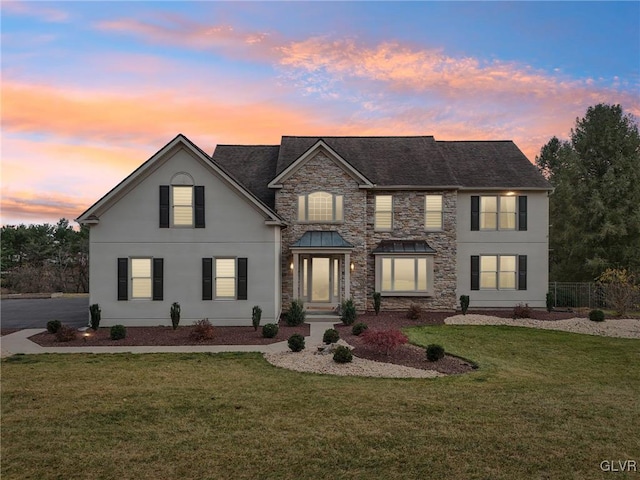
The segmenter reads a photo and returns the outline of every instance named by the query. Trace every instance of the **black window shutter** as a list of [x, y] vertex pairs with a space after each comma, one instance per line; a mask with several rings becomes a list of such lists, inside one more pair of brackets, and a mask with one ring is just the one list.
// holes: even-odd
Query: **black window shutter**
[[117, 265], [117, 273], [118, 277], [117, 290], [117, 297], [118, 301], [124, 300], [128, 300], [128, 258], [118, 258]]
[[159, 190], [159, 228], [169, 228], [169, 214], [170, 208], [169, 201], [170, 193], [168, 185], [160, 185]]
[[518, 290], [527, 290], [527, 255], [519, 255], [518, 258]]
[[518, 230], [523, 231], [527, 231], [527, 196], [518, 196]]
[[480, 207], [480, 196], [471, 196], [471, 231], [478, 231], [479, 229], [480, 211], [479, 213]]
[[247, 300], [247, 258], [237, 258], [237, 267], [238, 271], [237, 280], [237, 300]]
[[163, 300], [163, 258], [153, 258], [153, 287], [152, 300]]
[[194, 186], [195, 206], [195, 228], [205, 228], [205, 207], [204, 186]]
[[213, 272], [212, 263], [213, 265], [212, 258], [202, 258], [202, 300], [212, 300], [213, 285], [213, 281], [212, 274]]
[[471, 256], [471, 290], [479, 290], [480, 284], [480, 257], [476, 255]]

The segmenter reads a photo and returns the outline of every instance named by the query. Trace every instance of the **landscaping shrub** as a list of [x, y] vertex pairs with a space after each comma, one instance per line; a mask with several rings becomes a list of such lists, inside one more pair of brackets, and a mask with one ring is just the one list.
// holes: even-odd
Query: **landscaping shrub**
[[288, 326], [296, 326], [300, 325], [305, 322], [306, 313], [304, 309], [304, 304], [302, 300], [298, 299], [291, 302], [291, 306], [289, 310], [286, 315], [285, 320]]
[[379, 292], [374, 292], [373, 294], [374, 308], [375, 314], [378, 315], [380, 310], [381, 304], [381, 293]]
[[597, 279], [604, 291], [607, 305], [615, 311], [617, 316], [623, 316], [628, 310], [632, 308], [633, 298], [640, 290], [640, 285], [636, 285], [636, 276], [624, 269], [614, 269], [608, 268]]
[[252, 324], [254, 328], [254, 331], [257, 331], [260, 324], [262, 310], [260, 306], [254, 306], [252, 310]]
[[422, 307], [418, 304], [413, 303], [415, 304], [411, 304], [408, 310], [407, 314], [407, 318], [412, 320], [416, 320], [420, 319], [422, 312]]
[[444, 349], [441, 345], [435, 344], [429, 344], [426, 349], [426, 356], [428, 360], [432, 362], [437, 361], [444, 357], [445, 353]]
[[178, 302], [174, 302], [171, 306], [170, 311], [170, 315], [173, 329], [176, 330], [179, 324], [181, 312], [180, 304]]
[[598, 309], [594, 309], [596, 310], [591, 310], [589, 313], [589, 320], [597, 322], [601, 322], [605, 320], [605, 315], [603, 311]]
[[364, 323], [360, 322], [355, 324], [352, 328], [352, 334], [356, 336], [357, 336], [361, 335], [364, 331], [368, 329], [368, 326]]
[[347, 363], [352, 362], [353, 356], [350, 349], [348, 347], [340, 345], [336, 348], [334, 352], [333, 359], [336, 363]]
[[468, 309], [470, 301], [470, 297], [467, 295], [461, 295], [460, 298], [460, 302], [462, 314], [465, 315]]
[[278, 325], [271, 323], [267, 323], [269, 324], [265, 324], [262, 328], [262, 334], [264, 338], [274, 338], [277, 334], [279, 329]]
[[531, 314], [531, 308], [526, 304], [524, 305], [520, 303], [515, 306], [513, 312], [512, 316], [515, 320], [516, 319], [530, 318]]
[[60, 321], [58, 320], [50, 320], [52, 321], [48, 321], [46, 327], [48, 332], [54, 334], [58, 332], [62, 325]]
[[207, 318], [194, 322], [194, 327], [190, 333], [190, 337], [197, 341], [201, 341], [215, 338], [215, 328]]
[[305, 347], [305, 341], [304, 337], [300, 334], [295, 333], [291, 335], [288, 340], [288, 345], [290, 349], [294, 352], [298, 352], [302, 351]]
[[90, 314], [90, 327], [96, 332], [99, 327], [101, 316], [101, 310], [98, 304], [93, 304], [89, 306]]
[[407, 343], [408, 339], [401, 331], [393, 329], [391, 330], [380, 330], [368, 329], [363, 332], [361, 336], [366, 344], [374, 346], [379, 352], [388, 355], [394, 349], [403, 344]]
[[349, 299], [342, 302], [342, 307], [341, 320], [344, 325], [352, 325], [357, 318], [357, 313], [355, 305], [352, 298]]
[[554, 296], [552, 292], [547, 292], [546, 295], [546, 308], [547, 312], [551, 312], [553, 310], [554, 302]]
[[110, 330], [110, 336], [111, 340], [117, 340], [124, 339], [126, 336], [126, 328], [124, 325], [118, 324], [113, 326], [112, 326]]
[[55, 334], [57, 342], [67, 342], [71, 341], [75, 339], [77, 334], [77, 330], [73, 328], [66, 325], [61, 325]]
[[333, 329], [328, 329], [324, 332], [323, 337], [323, 343], [328, 344], [334, 343], [338, 341], [339, 339], [339, 332], [335, 329], [331, 328]]

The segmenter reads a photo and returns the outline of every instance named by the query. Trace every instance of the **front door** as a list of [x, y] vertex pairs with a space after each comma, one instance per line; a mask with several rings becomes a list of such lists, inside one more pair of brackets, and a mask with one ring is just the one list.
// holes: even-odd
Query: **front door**
[[312, 256], [310, 255], [301, 257], [300, 280], [300, 285], [302, 288], [302, 296], [307, 302], [314, 303], [339, 303], [339, 271], [340, 259], [336, 256]]

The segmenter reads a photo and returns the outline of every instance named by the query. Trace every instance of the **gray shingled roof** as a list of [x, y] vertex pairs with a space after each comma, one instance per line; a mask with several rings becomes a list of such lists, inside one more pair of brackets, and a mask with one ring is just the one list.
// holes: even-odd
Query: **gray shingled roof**
[[252, 146], [230, 145], [217, 145], [212, 158], [239, 182], [270, 208], [275, 209], [275, 190], [268, 188], [268, 183], [275, 175], [276, 165], [280, 146]]
[[506, 188], [510, 189], [527, 188], [533, 188], [552, 189], [551, 185], [547, 181], [512, 141], [438, 141], [437, 143], [454, 172], [460, 185], [467, 188]]
[[512, 141], [435, 141], [432, 136], [392, 137], [306, 137], [283, 136], [281, 145], [261, 146], [218, 145], [211, 157], [237, 180], [267, 205], [274, 209], [274, 190], [268, 188], [267, 184], [321, 140], [369, 180], [378, 186], [458, 187], [462, 188], [551, 189], [550, 185]]
[[337, 231], [308, 231], [301, 235], [303, 236], [291, 245], [292, 248], [354, 248], [354, 246], [343, 238]]
[[401, 253], [412, 253], [431, 254], [435, 254], [436, 252], [433, 248], [429, 246], [427, 242], [423, 240], [382, 240], [372, 252], [372, 254], [392, 253], [396, 254]]

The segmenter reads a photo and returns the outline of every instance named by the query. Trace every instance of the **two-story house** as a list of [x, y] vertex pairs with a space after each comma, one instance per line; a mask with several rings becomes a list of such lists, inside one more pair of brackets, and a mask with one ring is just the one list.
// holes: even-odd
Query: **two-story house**
[[548, 195], [552, 188], [511, 141], [443, 142], [430, 137], [283, 137], [280, 145], [260, 146], [218, 145], [211, 158], [183, 136], [179, 135], [79, 217], [77, 221], [90, 225], [90, 302], [101, 304], [104, 324], [152, 325], [168, 323], [170, 303], [180, 302], [185, 322], [206, 318], [219, 325], [248, 325], [253, 305], [262, 306], [264, 322], [274, 322], [293, 299], [302, 299], [309, 310], [331, 311], [345, 299], [353, 298], [358, 310], [372, 309], [372, 292], [381, 292], [383, 309], [403, 309], [416, 302], [428, 309], [455, 309], [460, 295], [469, 294], [472, 307], [513, 307], [517, 302], [542, 307], [547, 287], [548, 243]]

